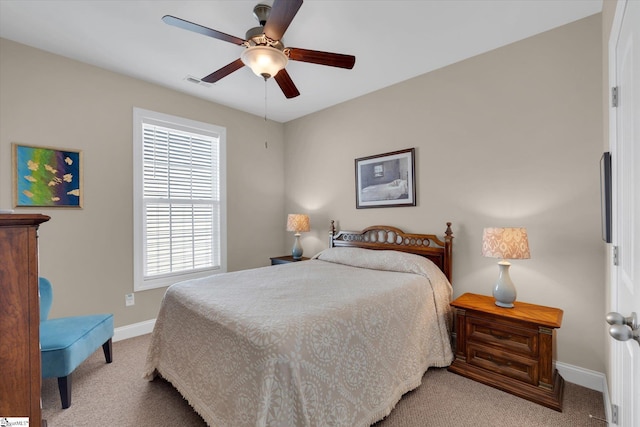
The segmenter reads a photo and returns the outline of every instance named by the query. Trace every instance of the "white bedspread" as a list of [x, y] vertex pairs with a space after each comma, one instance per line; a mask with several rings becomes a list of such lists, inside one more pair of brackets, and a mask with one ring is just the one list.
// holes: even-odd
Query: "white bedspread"
[[408, 185], [406, 180], [397, 179], [391, 182], [383, 184], [372, 185], [362, 189], [361, 196], [361, 201], [364, 202], [372, 201], [393, 200], [398, 199], [405, 194], [405, 199], [408, 194]]
[[403, 394], [420, 385], [423, 374], [429, 366], [447, 366], [453, 358], [449, 340], [451, 286], [437, 267], [423, 257], [397, 252], [334, 247], [308, 261], [235, 272], [176, 284], [167, 289], [153, 332], [144, 375], [151, 380], [158, 373], [173, 384], [209, 425], [218, 427], [263, 426], [367, 426], [387, 416]]

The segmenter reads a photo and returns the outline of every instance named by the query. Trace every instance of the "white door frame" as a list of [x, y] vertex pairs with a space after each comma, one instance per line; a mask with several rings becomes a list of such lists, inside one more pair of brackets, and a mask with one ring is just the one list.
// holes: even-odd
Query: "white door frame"
[[[618, 40], [621, 32], [624, 14], [627, 4], [627, 0], [618, 0], [608, 44], [608, 56], [609, 84], [607, 90], [609, 94], [608, 106], [609, 112], [609, 150], [612, 156], [612, 170], [615, 165], [619, 150], [617, 129], [618, 123], [618, 108], [612, 107], [611, 96], [611, 88], [619, 86], [617, 81], [618, 73], [616, 53]], [[614, 170], [612, 174], [612, 244], [607, 246], [608, 252], [607, 261], [608, 265], [610, 290], [608, 312], [620, 312], [620, 285], [617, 268], [613, 263], [613, 249], [620, 243], [619, 228], [620, 212], [617, 212], [620, 194], [616, 189], [621, 188], [618, 179], [618, 173]], [[640, 396], [624, 396], [625, 390], [625, 378], [623, 370], [623, 348], [612, 341], [609, 350], [610, 397], [611, 401], [605, 401], [608, 421], [613, 425], [614, 420], [611, 404], [631, 403], [636, 402]], [[607, 339], [612, 339], [607, 333]], [[631, 314], [626, 312], [625, 316]]]

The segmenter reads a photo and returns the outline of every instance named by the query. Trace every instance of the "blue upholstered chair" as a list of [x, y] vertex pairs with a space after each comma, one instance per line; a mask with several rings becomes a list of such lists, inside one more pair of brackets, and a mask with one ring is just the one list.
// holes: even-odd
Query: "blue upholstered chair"
[[102, 345], [107, 364], [112, 362], [112, 338], [114, 333], [113, 314], [105, 314], [78, 316], [52, 319], [47, 319], [52, 303], [52, 286], [48, 279], [39, 277], [40, 305], [40, 334], [42, 373], [43, 378], [58, 378], [58, 384], [63, 410], [71, 405], [71, 392], [72, 388], [71, 373]]

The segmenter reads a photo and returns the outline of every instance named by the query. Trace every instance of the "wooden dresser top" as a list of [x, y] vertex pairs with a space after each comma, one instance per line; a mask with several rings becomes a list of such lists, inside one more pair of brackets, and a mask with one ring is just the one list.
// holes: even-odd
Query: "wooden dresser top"
[[452, 302], [451, 306], [461, 309], [476, 311], [509, 319], [529, 322], [552, 328], [560, 328], [562, 322], [563, 312], [561, 309], [532, 304], [516, 301], [513, 308], [505, 308], [496, 306], [493, 297], [469, 293], [465, 293]]
[[0, 226], [30, 226], [37, 225], [47, 221], [51, 218], [49, 216], [40, 214], [0, 214]]

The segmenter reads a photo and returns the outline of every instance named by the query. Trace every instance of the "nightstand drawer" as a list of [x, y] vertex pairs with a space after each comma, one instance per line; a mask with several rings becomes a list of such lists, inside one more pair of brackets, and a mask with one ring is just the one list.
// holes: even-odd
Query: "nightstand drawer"
[[466, 335], [469, 343], [474, 342], [484, 343], [495, 347], [501, 349], [512, 351], [526, 356], [537, 357], [539, 349], [538, 340], [538, 329], [526, 329], [517, 324], [503, 320], [499, 321], [490, 319], [473, 317], [473, 315], [468, 315], [466, 324], [467, 328]]
[[505, 352], [495, 348], [469, 343], [467, 346], [467, 363], [520, 381], [535, 385], [538, 385], [538, 380], [539, 376], [538, 369], [538, 360], [532, 359]]

